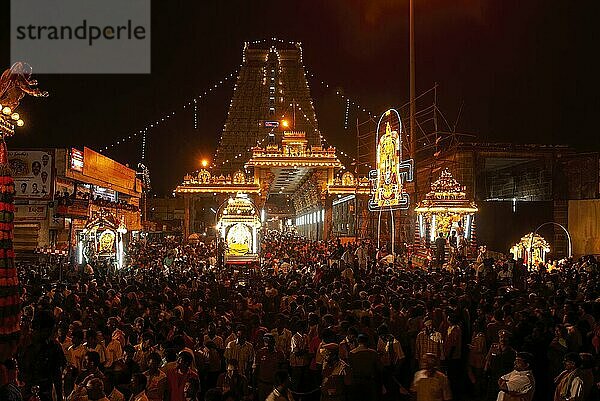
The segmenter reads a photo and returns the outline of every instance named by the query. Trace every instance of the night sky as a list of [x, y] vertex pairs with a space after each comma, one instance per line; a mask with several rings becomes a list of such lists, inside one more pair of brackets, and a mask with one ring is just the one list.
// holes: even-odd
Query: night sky
[[[37, 75], [41, 88], [52, 93], [48, 99], [27, 99], [19, 109], [27, 124], [9, 143], [9, 147], [89, 147], [98, 150], [140, 129], [167, 112], [177, 111], [177, 117], [148, 134], [147, 160], [156, 193], [170, 193], [186, 172], [199, 168], [199, 159], [212, 156], [225, 119], [234, 83], [229, 83], [198, 103], [198, 130], [194, 129], [193, 114], [181, 106], [238, 68], [241, 61], [243, 42], [273, 37], [303, 43], [305, 66], [317, 77], [309, 81], [321, 130], [329, 142], [352, 154], [356, 118], [365, 119], [364, 113], [350, 113], [350, 129], [344, 130], [344, 102], [335, 95], [336, 88], [368, 109], [378, 113], [391, 106], [400, 106], [408, 101], [408, 0], [249, 1], [192, 0], [152, 2], [152, 75]], [[592, 117], [599, 108], [597, 67], [592, 61], [598, 46], [595, 42], [593, 12], [582, 3], [552, 0], [416, 0], [416, 60], [417, 94], [439, 84], [438, 105], [453, 125], [462, 103], [462, 112], [456, 130], [477, 135], [477, 141], [560, 144], [568, 144], [587, 151], [600, 151], [600, 138]], [[140, 137], [105, 153], [121, 162], [135, 166], [140, 158]], [[0, 15], [1, 66], [9, 67], [8, 11]], [[320, 81], [329, 82], [330, 90], [321, 85]]]

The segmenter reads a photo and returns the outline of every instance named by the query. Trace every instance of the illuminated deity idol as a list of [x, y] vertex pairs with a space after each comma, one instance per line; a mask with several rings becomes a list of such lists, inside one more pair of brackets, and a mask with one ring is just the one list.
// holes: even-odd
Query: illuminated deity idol
[[376, 199], [378, 206], [390, 206], [398, 204], [398, 200], [397, 195], [400, 189], [400, 185], [398, 177], [398, 167], [400, 162], [399, 153], [399, 138], [397, 130], [392, 131], [390, 124], [387, 121], [385, 134], [380, 139], [378, 153], [378, 181]]

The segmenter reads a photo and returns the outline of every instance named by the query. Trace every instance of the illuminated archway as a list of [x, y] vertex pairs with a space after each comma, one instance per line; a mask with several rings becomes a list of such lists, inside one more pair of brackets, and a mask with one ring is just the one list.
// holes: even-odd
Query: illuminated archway
[[[570, 234], [566, 228], [562, 225], [558, 223], [551, 221], [552, 222], [548, 222], [544, 223], [537, 227], [535, 231], [534, 231], [530, 241], [529, 252], [531, 253], [533, 246], [533, 238], [541, 228], [547, 225], [554, 225], [560, 227], [565, 233], [567, 235], [568, 243], [567, 257], [570, 258], [572, 257], [572, 242]], [[531, 260], [530, 262], [530, 267], [531, 265]]]

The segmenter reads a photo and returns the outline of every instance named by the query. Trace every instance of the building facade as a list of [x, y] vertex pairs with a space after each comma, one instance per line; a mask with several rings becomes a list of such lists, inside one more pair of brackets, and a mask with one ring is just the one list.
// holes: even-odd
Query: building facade
[[130, 233], [141, 229], [140, 201], [142, 193], [142, 185], [134, 170], [88, 148], [82, 150], [53, 148], [54, 149], [15, 149], [9, 152], [9, 161], [13, 174], [16, 189], [14, 243], [15, 251], [19, 253], [30, 253], [40, 249], [68, 249], [69, 243], [74, 250], [78, 233], [82, 231], [88, 222], [102, 215], [115, 221]]

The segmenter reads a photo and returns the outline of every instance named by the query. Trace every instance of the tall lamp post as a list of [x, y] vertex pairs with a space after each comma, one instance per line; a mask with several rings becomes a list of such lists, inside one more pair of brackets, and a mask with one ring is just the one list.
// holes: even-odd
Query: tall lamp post
[[409, 0], [409, 31], [410, 53], [409, 60], [410, 66], [409, 70], [410, 72], [409, 76], [410, 94], [409, 104], [410, 129], [410, 153], [415, 165], [414, 185], [415, 197], [415, 202], [418, 202], [417, 180], [418, 172], [416, 160], [417, 143], [416, 138], [416, 131], [415, 127], [416, 123], [415, 117], [416, 109], [415, 66], [415, 49], [414, 26], [414, 0]]
[[[414, 201], [417, 205], [419, 200], [418, 187], [418, 174], [417, 151], [416, 124], [416, 120], [415, 116], [416, 112], [416, 98], [415, 75], [415, 56], [414, 11], [414, 0], [409, 0], [409, 65], [409, 98], [410, 150], [410, 155], [413, 160], [414, 166], [414, 174], [413, 178], [414, 192]], [[414, 215], [414, 211], [412, 209], [408, 214], [411, 223], [410, 226], [414, 229], [413, 219]], [[415, 234], [413, 231], [413, 243], [414, 241]], [[409, 233], [412, 231], [409, 227]]]

